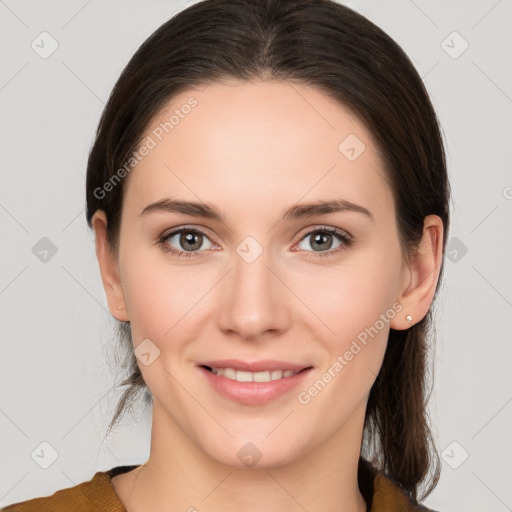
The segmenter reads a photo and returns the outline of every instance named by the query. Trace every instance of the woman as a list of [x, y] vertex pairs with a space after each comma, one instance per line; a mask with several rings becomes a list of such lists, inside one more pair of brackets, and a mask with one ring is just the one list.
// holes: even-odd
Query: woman
[[132, 399], [142, 391], [153, 406], [150, 456], [146, 464], [116, 467], [96, 474], [92, 480], [48, 496], [8, 506], [5, 510], [113, 510], [133, 512], [169, 510], [262, 510], [352, 511], [427, 510], [418, 502], [436, 487], [440, 467], [426, 414], [426, 369], [432, 306], [442, 274], [444, 249], [449, 225], [449, 189], [443, 145], [435, 113], [419, 75], [399, 46], [374, 24], [352, 10], [329, 0], [206, 0], [190, 6], [160, 27], [137, 51], [121, 75], [104, 110], [87, 168], [87, 221], [94, 230], [98, 260], [109, 309], [120, 324], [131, 360], [127, 387], [109, 428], [114, 426]]

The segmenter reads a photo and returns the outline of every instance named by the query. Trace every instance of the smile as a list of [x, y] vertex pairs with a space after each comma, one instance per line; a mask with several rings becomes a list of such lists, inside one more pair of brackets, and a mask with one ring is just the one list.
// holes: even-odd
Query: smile
[[230, 360], [212, 362], [208, 364], [202, 363], [197, 366], [207, 383], [219, 396], [234, 402], [246, 405], [262, 405], [280, 398], [285, 399], [291, 399], [291, 392], [313, 371], [313, 367], [275, 361], [261, 361], [252, 363]]
[[287, 370], [270, 370], [255, 372], [239, 370], [236, 370], [232, 368], [215, 368], [205, 367], [217, 375], [223, 376], [231, 380], [235, 380], [239, 382], [268, 382], [290, 377], [300, 372], [299, 371]]

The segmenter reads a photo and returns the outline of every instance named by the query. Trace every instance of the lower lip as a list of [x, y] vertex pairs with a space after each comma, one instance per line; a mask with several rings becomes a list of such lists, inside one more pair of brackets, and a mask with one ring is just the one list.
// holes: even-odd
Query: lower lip
[[272, 401], [296, 388], [313, 368], [304, 370], [292, 376], [279, 379], [268, 382], [241, 382], [218, 375], [202, 367], [198, 367], [205, 376], [209, 382], [218, 393], [228, 399], [247, 405], [259, 405]]

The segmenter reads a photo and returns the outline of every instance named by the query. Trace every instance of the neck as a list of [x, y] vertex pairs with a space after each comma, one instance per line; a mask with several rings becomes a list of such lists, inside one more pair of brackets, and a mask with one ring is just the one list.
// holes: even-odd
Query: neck
[[359, 489], [357, 475], [365, 408], [365, 404], [343, 425], [343, 429], [329, 437], [326, 441], [288, 463], [255, 468], [251, 467], [238, 468], [221, 463], [201, 450], [167, 415], [156, 399], [153, 405], [153, 421], [150, 456], [147, 462], [132, 472], [128, 496], [123, 500], [128, 512], [198, 511], [225, 512], [239, 511], [292, 512], [336, 512], [341, 511], [366, 512], [367, 505]]

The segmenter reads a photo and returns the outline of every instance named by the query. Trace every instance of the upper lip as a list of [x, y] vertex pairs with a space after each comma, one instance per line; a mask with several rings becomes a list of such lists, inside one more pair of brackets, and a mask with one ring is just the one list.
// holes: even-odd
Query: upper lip
[[273, 360], [245, 361], [234, 359], [221, 359], [223, 360], [206, 361], [198, 363], [199, 366], [207, 366], [211, 368], [231, 368], [237, 370], [254, 372], [258, 372], [267, 370], [271, 371], [282, 370], [293, 370], [295, 373], [311, 366], [311, 365], [298, 364], [284, 361]]

